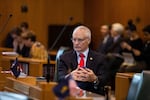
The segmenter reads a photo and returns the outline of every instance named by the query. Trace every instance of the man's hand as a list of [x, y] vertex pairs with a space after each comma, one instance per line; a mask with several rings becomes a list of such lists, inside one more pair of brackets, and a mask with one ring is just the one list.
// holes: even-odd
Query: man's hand
[[78, 67], [77, 69], [71, 72], [71, 74], [74, 80], [86, 82], [91, 82], [95, 81], [97, 77], [91, 69], [87, 68], [82, 68]]
[[88, 76], [88, 81], [91, 82], [95, 81], [97, 78], [97, 77], [91, 69], [88, 68], [86, 69], [88, 73], [87, 73], [89, 77]]

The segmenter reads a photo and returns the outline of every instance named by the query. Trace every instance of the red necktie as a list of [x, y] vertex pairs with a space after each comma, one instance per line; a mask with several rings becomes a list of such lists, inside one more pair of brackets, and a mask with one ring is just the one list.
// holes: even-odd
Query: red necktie
[[79, 56], [80, 56], [80, 60], [79, 65], [80, 67], [84, 67], [84, 56], [85, 58], [84, 54], [80, 53]]

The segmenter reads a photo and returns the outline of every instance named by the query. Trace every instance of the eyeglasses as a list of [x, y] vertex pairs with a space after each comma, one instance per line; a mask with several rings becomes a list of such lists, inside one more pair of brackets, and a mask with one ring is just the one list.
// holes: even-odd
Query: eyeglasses
[[71, 38], [72, 42], [79, 42], [80, 43], [87, 39], [88, 38], [82, 38], [84, 39], [78, 38]]

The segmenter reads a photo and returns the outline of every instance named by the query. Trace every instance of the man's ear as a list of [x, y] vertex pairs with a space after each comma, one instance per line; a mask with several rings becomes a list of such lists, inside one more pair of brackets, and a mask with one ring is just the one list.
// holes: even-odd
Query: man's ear
[[91, 42], [91, 39], [88, 39], [88, 44], [92, 43]]

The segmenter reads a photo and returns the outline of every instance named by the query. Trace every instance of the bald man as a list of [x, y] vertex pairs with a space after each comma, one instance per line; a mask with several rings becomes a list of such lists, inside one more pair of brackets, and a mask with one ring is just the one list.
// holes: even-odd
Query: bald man
[[[78, 26], [78, 27], [74, 29], [72, 36], [73, 50], [67, 52], [60, 57], [60, 62], [58, 65], [58, 74], [59, 80], [63, 79], [64, 78], [68, 75], [72, 75], [73, 79], [76, 80], [78, 86], [82, 89], [96, 93], [103, 94], [104, 94], [104, 92], [103, 87], [106, 85], [109, 78], [109, 69], [107, 65], [106, 64], [105, 56], [95, 52], [96, 51], [92, 51], [89, 47], [89, 45], [91, 41], [91, 33], [90, 29], [85, 26]], [[80, 66], [82, 57], [81, 59], [80, 53], [84, 55], [83, 60], [84, 58], [84, 65]]]

